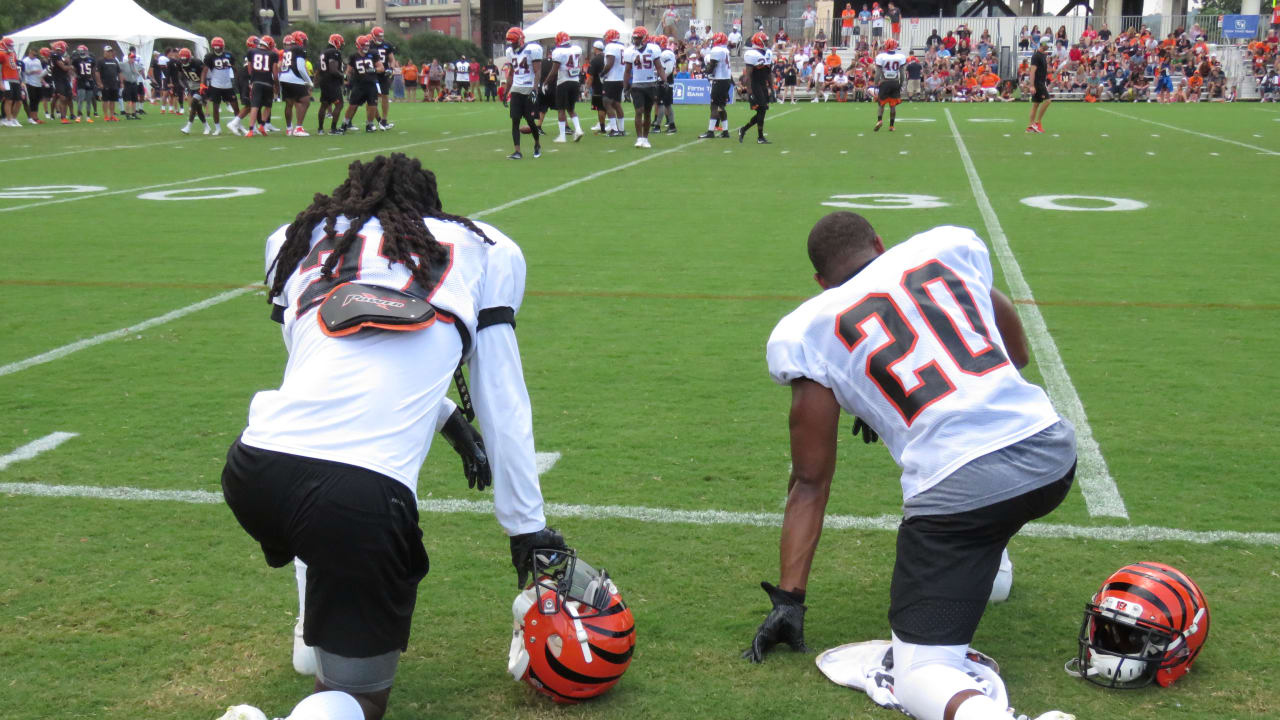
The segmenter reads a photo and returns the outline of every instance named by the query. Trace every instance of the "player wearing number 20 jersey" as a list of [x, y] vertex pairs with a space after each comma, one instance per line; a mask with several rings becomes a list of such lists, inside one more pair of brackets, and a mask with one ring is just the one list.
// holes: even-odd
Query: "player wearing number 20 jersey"
[[805, 593], [836, 468], [838, 423], [841, 409], [859, 417], [864, 442], [873, 443], [877, 432], [900, 467], [904, 517], [898, 529], [889, 607], [897, 700], [914, 718], [1008, 718], [1006, 696], [991, 697], [965, 670], [965, 655], [988, 602], [1007, 542], [1026, 523], [1046, 515], [1063, 501], [1074, 479], [1076, 453], [1073, 427], [1057, 415], [1043, 390], [1024, 381], [1017, 369], [1027, 361], [1025, 339], [1012, 302], [995, 288], [988, 250], [971, 229], [942, 225], [887, 249], [865, 217], [838, 211], [821, 219], [810, 231], [807, 249], [823, 291], [778, 322], [767, 344], [770, 376], [792, 389], [789, 421], [792, 463], [780, 545], [779, 585], [763, 584], [775, 607], [758, 631], [748, 656], [757, 661], [781, 639], [802, 648]]

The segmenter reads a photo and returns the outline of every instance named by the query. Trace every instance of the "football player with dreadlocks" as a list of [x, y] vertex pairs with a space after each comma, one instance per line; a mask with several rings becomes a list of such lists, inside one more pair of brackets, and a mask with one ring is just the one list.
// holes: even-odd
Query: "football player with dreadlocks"
[[318, 70], [318, 77], [321, 93], [318, 114], [317, 136], [325, 134], [324, 125], [326, 115], [331, 117], [330, 134], [336, 135], [343, 134], [343, 130], [338, 127], [339, 120], [342, 115], [343, 104], [342, 87], [344, 76], [344, 66], [341, 50], [344, 43], [343, 35], [330, 34], [328, 47], [321, 53]]
[[[315, 694], [303, 700], [291, 716], [347, 720], [376, 720], [384, 716], [400, 656], [407, 648], [418, 587], [429, 569], [417, 508], [419, 473], [437, 427], [463, 458], [468, 484], [481, 492], [492, 482], [496, 518], [507, 534], [519, 587], [525, 587], [534, 568], [534, 550], [566, 550], [563, 537], [547, 525], [535, 463], [531, 412], [514, 325], [525, 287], [525, 260], [518, 246], [495, 228], [443, 211], [434, 174], [402, 153], [351, 163], [346, 180], [329, 195], [323, 194], [266, 240], [266, 281], [272, 317], [281, 323], [288, 357], [280, 389], [259, 392], [250, 404], [248, 425], [228, 451], [222, 475], [224, 498], [240, 525], [259, 544], [270, 567], [281, 567], [298, 557], [306, 564], [303, 630], [305, 642], [315, 648]], [[468, 421], [464, 408], [447, 411], [446, 394], [466, 363], [470, 366], [471, 399], [485, 442]]]
[[766, 32], [756, 32], [751, 39], [752, 46], [744, 54], [743, 84], [750, 87], [750, 102], [755, 114], [749, 122], [738, 130], [738, 141], [742, 142], [748, 130], [754, 125], [757, 129], [757, 144], [770, 144], [764, 133], [765, 118], [770, 97], [769, 91], [772, 80], [773, 53], [767, 46], [769, 41]]
[[542, 48], [537, 42], [526, 42], [523, 31], [516, 26], [507, 31], [506, 39], [509, 44], [506, 54], [509, 62], [509, 70], [504, 95], [508, 100], [514, 151], [508, 158], [518, 160], [523, 158], [520, 147], [520, 121], [525, 121], [534, 140], [534, 158], [541, 157], [540, 129], [536, 121], [536, 78], [542, 77]]

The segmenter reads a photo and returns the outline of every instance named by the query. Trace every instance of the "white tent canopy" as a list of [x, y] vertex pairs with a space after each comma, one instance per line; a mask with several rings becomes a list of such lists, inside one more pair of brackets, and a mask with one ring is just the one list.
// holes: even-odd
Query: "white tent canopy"
[[557, 8], [524, 30], [526, 39], [532, 41], [554, 38], [557, 33], [563, 31], [576, 38], [600, 39], [606, 30], [615, 29], [625, 38], [630, 32], [632, 28], [605, 6], [601, 0], [564, 0]]
[[[197, 57], [203, 56], [209, 50], [206, 38], [157, 19], [132, 0], [72, 0], [62, 11], [41, 23], [11, 34], [19, 54], [25, 53], [26, 46], [32, 43], [56, 40], [103, 40], [116, 42], [120, 47], [119, 57], [123, 58], [129, 46], [136, 46], [139, 58], [148, 65], [156, 39], [184, 40], [194, 44]], [[100, 57], [101, 47], [92, 47], [94, 55]]]

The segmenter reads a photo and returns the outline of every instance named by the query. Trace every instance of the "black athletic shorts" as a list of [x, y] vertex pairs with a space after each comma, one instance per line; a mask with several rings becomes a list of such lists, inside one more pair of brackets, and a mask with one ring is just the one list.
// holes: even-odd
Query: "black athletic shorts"
[[1050, 98], [1049, 92], [1046, 84], [1035, 84], [1032, 99], [1033, 102], [1042, 102]]
[[20, 102], [24, 100], [22, 89], [22, 85], [19, 81], [13, 80], [15, 81], [9, 81], [9, 86], [5, 94], [7, 100], [11, 101]]
[[576, 82], [566, 82], [557, 84], [555, 94], [555, 109], [570, 112], [574, 111], [576, 103], [580, 96], [580, 83]]
[[752, 87], [750, 95], [750, 105], [752, 109], [767, 110], [769, 105], [770, 95], [767, 88]]
[[389, 95], [392, 87], [394, 74], [391, 72], [386, 72], [379, 77], [378, 92], [379, 95]]
[[660, 90], [656, 85], [641, 86], [637, 85], [633, 85], [630, 90], [631, 100], [636, 111], [641, 112], [649, 111], [656, 104]]
[[237, 101], [236, 94], [234, 90], [230, 88], [218, 88], [210, 87], [205, 97], [208, 102], [212, 105], [218, 105], [222, 103], [230, 104]]
[[605, 98], [614, 102], [620, 103], [622, 100], [623, 81], [605, 81], [603, 84], [603, 93]]
[[457, 91], [460, 95], [469, 92], [471, 88], [471, 85], [469, 81], [455, 81], [455, 87]]
[[733, 81], [729, 79], [712, 80], [710, 104], [718, 106], [725, 106], [729, 104], [730, 91]]
[[543, 92], [540, 88], [535, 88], [534, 95], [535, 112], [539, 114], [545, 114], [554, 108], [555, 102], [555, 98], [554, 93]]
[[72, 90], [69, 80], [62, 80], [58, 81], [55, 81], [55, 85], [54, 94], [68, 98], [72, 98]]
[[536, 116], [537, 110], [537, 103], [535, 98], [530, 94], [515, 92], [511, 92], [508, 98], [509, 111], [509, 115], [512, 120], [517, 121], [523, 119], [526, 115]]
[[901, 95], [901, 84], [899, 80], [895, 79], [885, 79], [879, 85], [879, 92], [878, 97], [881, 104], [890, 99], [900, 99]]
[[120, 93], [119, 88], [111, 87], [113, 88], [103, 88], [102, 93], [102, 100], [105, 102], [114, 102], [120, 99]]
[[122, 100], [125, 102], [135, 102], [139, 100], [137, 84], [129, 83], [125, 82], [122, 94]]
[[320, 82], [320, 87], [321, 93], [319, 102], [329, 104], [342, 101], [342, 82], [339, 80], [328, 80]]
[[274, 100], [274, 88], [269, 85], [258, 83], [253, 83], [250, 88], [250, 106], [255, 107], [271, 107]]
[[1075, 472], [1075, 464], [1062, 478], [1010, 499], [961, 513], [941, 515], [920, 515], [901, 521], [897, 537], [897, 554], [891, 583], [889, 619], [893, 632], [904, 641], [924, 645], [966, 645], [971, 641], [985, 609], [999, 566], [1002, 553], [1009, 541], [1026, 523], [1046, 515], [1058, 506], [1070, 490]]
[[182, 101], [184, 97], [184, 89], [180, 84], [173, 83], [171, 86], [171, 90], [173, 95], [178, 101]]
[[604, 110], [603, 94], [597, 95], [591, 95], [591, 110], [601, 111]]
[[356, 107], [364, 104], [373, 105], [377, 103], [379, 92], [377, 85], [372, 83], [354, 83], [351, 87], [350, 94], [348, 102], [351, 107]]
[[361, 467], [254, 448], [237, 441], [229, 448], [221, 479], [224, 497], [239, 523], [261, 546], [268, 565], [281, 568], [297, 556], [307, 563], [304, 637], [307, 643], [343, 657], [364, 658], [407, 648], [418, 585], [428, 572], [429, 562], [422, 541], [415, 498], [409, 488], [391, 478]]
[[659, 104], [661, 105], [671, 107], [674, 103], [674, 88], [673, 84], [667, 84], [661, 87]]
[[307, 87], [305, 84], [301, 84], [281, 82], [280, 86], [281, 90], [281, 99], [287, 101], [291, 100], [296, 101], [308, 96]]

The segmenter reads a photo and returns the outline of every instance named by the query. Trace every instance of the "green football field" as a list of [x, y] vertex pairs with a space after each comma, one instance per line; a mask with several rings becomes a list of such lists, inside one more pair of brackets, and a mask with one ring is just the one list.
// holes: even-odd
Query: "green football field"
[[[515, 584], [506, 540], [484, 495], [468, 490], [454, 452], [436, 445], [418, 485], [431, 572], [421, 586], [414, 633], [392, 696], [389, 718], [896, 718], [859, 693], [829, 683], [808, 656], [781, 650], [757, 667], [738, 658], [769, 607], [758, 581], [777, 581], [777, 542], [788, 474], [787, 391], [769, 381], [763, 347], [775, 322], [817, 289], [804, 249], [809, 227], [834, 207], [865, 213], [889, 246], [939, 224], [969, 225], [991, 246], [999, 283], [1018, 303], [1034, 349], [1027, 377], [1044, 385], [1081, 436], [1079, 481], [1064, 505], [1011, 542], [1016, 577], [1010, 601], [988, 610], [973, 645], [1000, 661], [1014, 707], [1032, 716], [1056, 708], [1087, 718], [1272, 718], [1280, 716], [1280, 575], [1277, 488], [1280, 283], [1274, 248], [1280, 111], [1255, 105], [1054, 105], [1045, 118], [1046, 135], [1025, 135], [1027, 104], [904, 105], [896, 132], [872, 133], [873, 105], [776, 105], [766, 126], [773, 145], [694, 139], [706, 126], [705, 108], [678, 107], [679, 134], [654, 136], [651, 151], [590, 134], [578, 144], [546, 145], [542, 158], [512, 162], [507, 115], [499, 105], [396, 105], [391, 132], [308, 138], [182, 137], [172, 116], [115, 124], [0, 128], [0, 333], [0, 705], [6, 718], [217, 718], [228, 704], [249, 703], [282, 717], [311, 687], [289, 664], [296, 600], [292, 570], [270, 570], [217, 494], [224, 452], [243, 427], [252, 393], [279, 384], [286, 354], [261, 289], [264, 237], [342, 179], [350, 160], [396, 151], [414, 154], [437, 173], [446, 210], [493, 223], [523, 247], [530, 275], [518, 327], [550, 520], [590, 563], [610, 569], [636, 617], [638, 642], [631, 669], [609, 695], [579, 707], [556, 707], [505, 674]], [[1115, 568], [1146, 559], [1177, 565], [1199, 583], [1211, 604], [1211, 636], [1192, 672], [1171, 688], [1108, 692], [1065, 674], [1087, 599]], [[823, 542], [808, 589], [807, 641], [815, 650], [889, 635], [886, 611], [900, 493], [896, 468], [882, 446], [866, 446], [844, 433]], [[741, 104], [729, 110], [735, 127], [748, 117]]]

